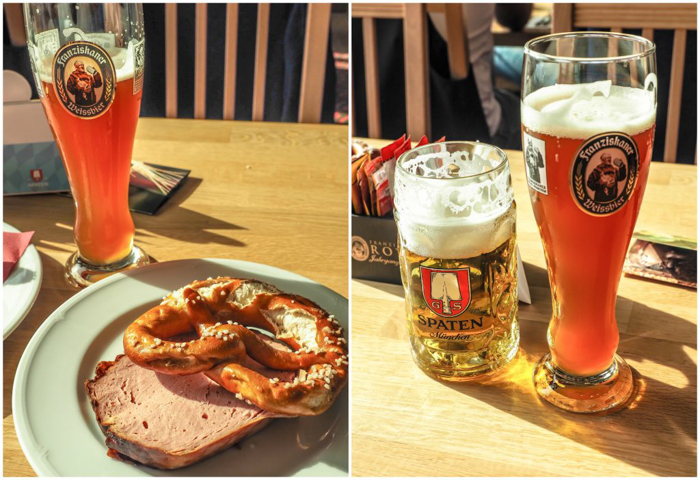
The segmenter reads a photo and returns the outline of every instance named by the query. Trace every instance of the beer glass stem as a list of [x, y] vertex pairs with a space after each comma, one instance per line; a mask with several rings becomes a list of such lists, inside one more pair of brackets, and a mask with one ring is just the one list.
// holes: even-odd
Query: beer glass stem
[[544, 399], [562, 409], [579, 413], [593, 413], [623, 407], [634, 391], [634, 378], [630, 367], [620, 356], [616, 354], [610, 367], [601, 373], [589, 376], [582, 376], [570, 375], [559, 368], [552, 359], [551, 353], [547, 353], [538, 363], [534, 369], [533, 380], [537, 391]]
[[71, 255], [65, 265], [64, 272], [66, 281], [72, 286], [76, 288], [84, 288], [89, 286], [96, 282], [114, 274], [127, 271], [136, 268], [150, 264], [150, 258], [139, 246], [133, 245], [132, 249], [128, 256], [120, 261], [111, 264], [103, 265], [95, 265], [90, 263], [81, 257], [78, 251]]

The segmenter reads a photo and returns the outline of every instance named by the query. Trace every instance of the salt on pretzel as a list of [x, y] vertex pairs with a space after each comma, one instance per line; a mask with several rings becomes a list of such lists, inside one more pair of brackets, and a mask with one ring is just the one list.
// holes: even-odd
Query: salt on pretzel
[[[339, 324], [332, 316], [306, 298], [281, 292], [274, 286], [254, 280], [219, 277], [202, 281], [196, 281], [166, 296], [161, 304], [149, 310], [130, 325], [124, 335], [124, 349], [127, 356], [140, 366], [166, 374], [193, 374], [202, 372], [231, 392], [265, 410], [287, 415], [317, 415], [327, 410], [346, 383], [348, 359], [345, 339]], [[263, 375], [242, 365], [246, 356], [271, 369], [296, 372], [293, 382], [283, 382]], [[284, 351], [273, 347], [247, 327], [254, 327], [272, 333], [277, 339], [290, 347], [292, 351]], [[174, 337], [195, 334], [199, 337], [188, 341], [170, 341]]]

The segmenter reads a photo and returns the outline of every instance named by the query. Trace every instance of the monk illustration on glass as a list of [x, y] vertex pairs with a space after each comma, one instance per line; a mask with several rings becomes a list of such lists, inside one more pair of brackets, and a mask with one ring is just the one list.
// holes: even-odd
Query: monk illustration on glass
[[75, 69], [69, 77], [66, 83], [68, 91], [74, 95], [76, 105], [88, 107], [94, 105], [97, 101], [95, 89], [102, 86], [102, 79], [99, 72], [91, 66], [87, 66], [87, 72], [84, 64], [80, 59], [74, 63]]
[[610, 153], [606, 152], [601, 155], [601, 163], [596, 166], [589, 176], [587, 182], [587, 186], [595, 192], [594, 199], [596, 202], [607, 203], [616, 200], [618, 196], [618, 182], [622, 182], [626, 180], [627, 176], [627, 170], [625, 164], [618, 158], [612, 159]]
[[526, 150], [526, 165], [528, 169], [529, 177], [537, 183], [541, 183], [541, 178], [539, 169], [545, 167], [543, 159], [542, 153], [534, 147], [531, 141], [529, 141]]

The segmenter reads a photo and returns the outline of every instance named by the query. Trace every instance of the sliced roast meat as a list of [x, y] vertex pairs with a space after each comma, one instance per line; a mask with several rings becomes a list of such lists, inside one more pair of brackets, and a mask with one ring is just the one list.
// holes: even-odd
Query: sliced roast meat
[[[136, 366], [127, 356], [120, 355], [112, 362], [102, 362], [96, 367], [96, 378], [86, 381], [85, 386], [98, 422], [105, 436], [110, 456], [127, 460], [162, 469], [172, 469], [184, 467], [220, 452], [261, 429], [279, 415], [264, 411], [242, 400], [202, 374], [182, 376], [162, 374]], [[251, 366], [273, 377], [294, 376], [293, 372], [268, 371], [251, 361]]]

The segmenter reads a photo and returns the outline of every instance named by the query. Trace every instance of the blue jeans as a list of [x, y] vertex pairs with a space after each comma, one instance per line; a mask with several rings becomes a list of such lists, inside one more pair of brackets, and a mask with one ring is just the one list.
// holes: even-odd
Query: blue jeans
[[523, 47], [513, 46], [494, 46], [493, 61], [495, 74], [508, 80], [518, 85], [521, 85], [522, 70], [523, 62]]

